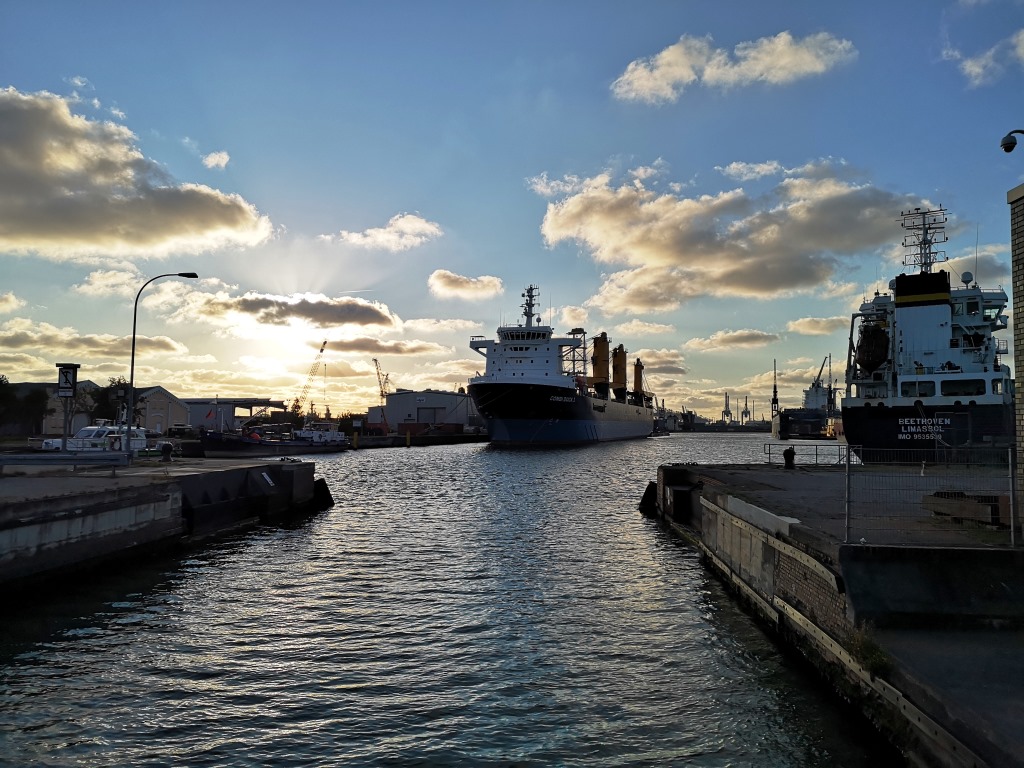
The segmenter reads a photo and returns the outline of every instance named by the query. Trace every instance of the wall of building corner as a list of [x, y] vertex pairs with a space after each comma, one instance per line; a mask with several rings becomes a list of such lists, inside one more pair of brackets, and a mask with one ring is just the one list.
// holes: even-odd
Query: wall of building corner
[[[1011, 306], [1013, 317], [1013, 342], [1015, 379], [1020, 364], [1024, 359], [1024, 328], [1019, 328], [1016, 315], [1017, 301], [1024, 307], [1024, 183], [1007, 192], [1007, 201], [1010, 207], [1010, 225], [1013, 302]], [[1014, 414], [1016, 442], [1019, 447], [1024, 445], [1024, 399], [1018, 395], [1015, 399], [1015, 410]], [[1017, 485], [1020, 487], [1024, 474], [1024, 451], [1017, 450]]]

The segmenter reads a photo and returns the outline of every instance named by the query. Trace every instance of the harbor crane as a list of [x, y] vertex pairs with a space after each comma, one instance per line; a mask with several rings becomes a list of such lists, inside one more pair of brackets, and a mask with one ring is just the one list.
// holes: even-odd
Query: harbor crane
[[324, 340], [316, 357], [309, 371], [308, 376], [301, 394], [294, 399], [291, 409], [296, 414], [300, 413], [305, 404], [313, 381], [320, 367], [327, 341], [328, 340]]
[[379, 389], [381, 416], [386, 434], [390, 434], [390, 428], [385, 414], [386, 399], [390, 389], [389, 374], [383, 373], [378, 358], [373, 358], [372, 360], [375, 366]]

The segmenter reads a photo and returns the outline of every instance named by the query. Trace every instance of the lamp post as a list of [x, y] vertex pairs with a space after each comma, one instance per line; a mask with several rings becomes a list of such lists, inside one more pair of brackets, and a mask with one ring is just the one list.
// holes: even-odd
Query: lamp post
[[124, 439], [125, 443], [122, 447], [125, 451], [130, 464], [132, 458], [131, 439], [131, 430], [133, 418], [134, 402], [134, 372], [136, 343], [137, 311], [139, 300], [143, 291], [150, 283], [165, 277], [178, 277], [194, 279], [198, 278], [198, 274], [194, 272], [181, 272], [177, 273], [167, 273], [156, 276], [146, 281], [140, 288], [135, 298], [133, 313], [133, 321], [129, 386]]
[[1017, 144], [1017, 140], [1013, 134], [1019, 134], [1024, 135], [1024, 130], [1013, 130], [1001, 139], [1000, 145], [1004, 152], [1008, 153], [1013, 151]]

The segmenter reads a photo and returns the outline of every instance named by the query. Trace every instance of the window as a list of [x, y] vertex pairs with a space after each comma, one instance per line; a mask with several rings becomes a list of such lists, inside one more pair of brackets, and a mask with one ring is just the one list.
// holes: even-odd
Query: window
[[942, 395], [947, 396], [971, 396], [984, 395], [986, 391], [985, 381], [978, 379], [954, 379], [942, 381], [941, 386]]
[[922, 381], [905, 381], [901, 382], [901, 396], [906, 397], [934, 397], [935, 393], [935, 382], [930, 380], [924, 380]]

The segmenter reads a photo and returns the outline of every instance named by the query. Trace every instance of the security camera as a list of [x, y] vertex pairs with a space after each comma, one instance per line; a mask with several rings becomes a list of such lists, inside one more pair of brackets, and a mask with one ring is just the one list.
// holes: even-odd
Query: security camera
[[1013, 151], [1017, 144], [1015, 136], [1011, 133], [1003, 137], [1000, 143], [1000, 145], [1004, 152], [1009, 153]]

